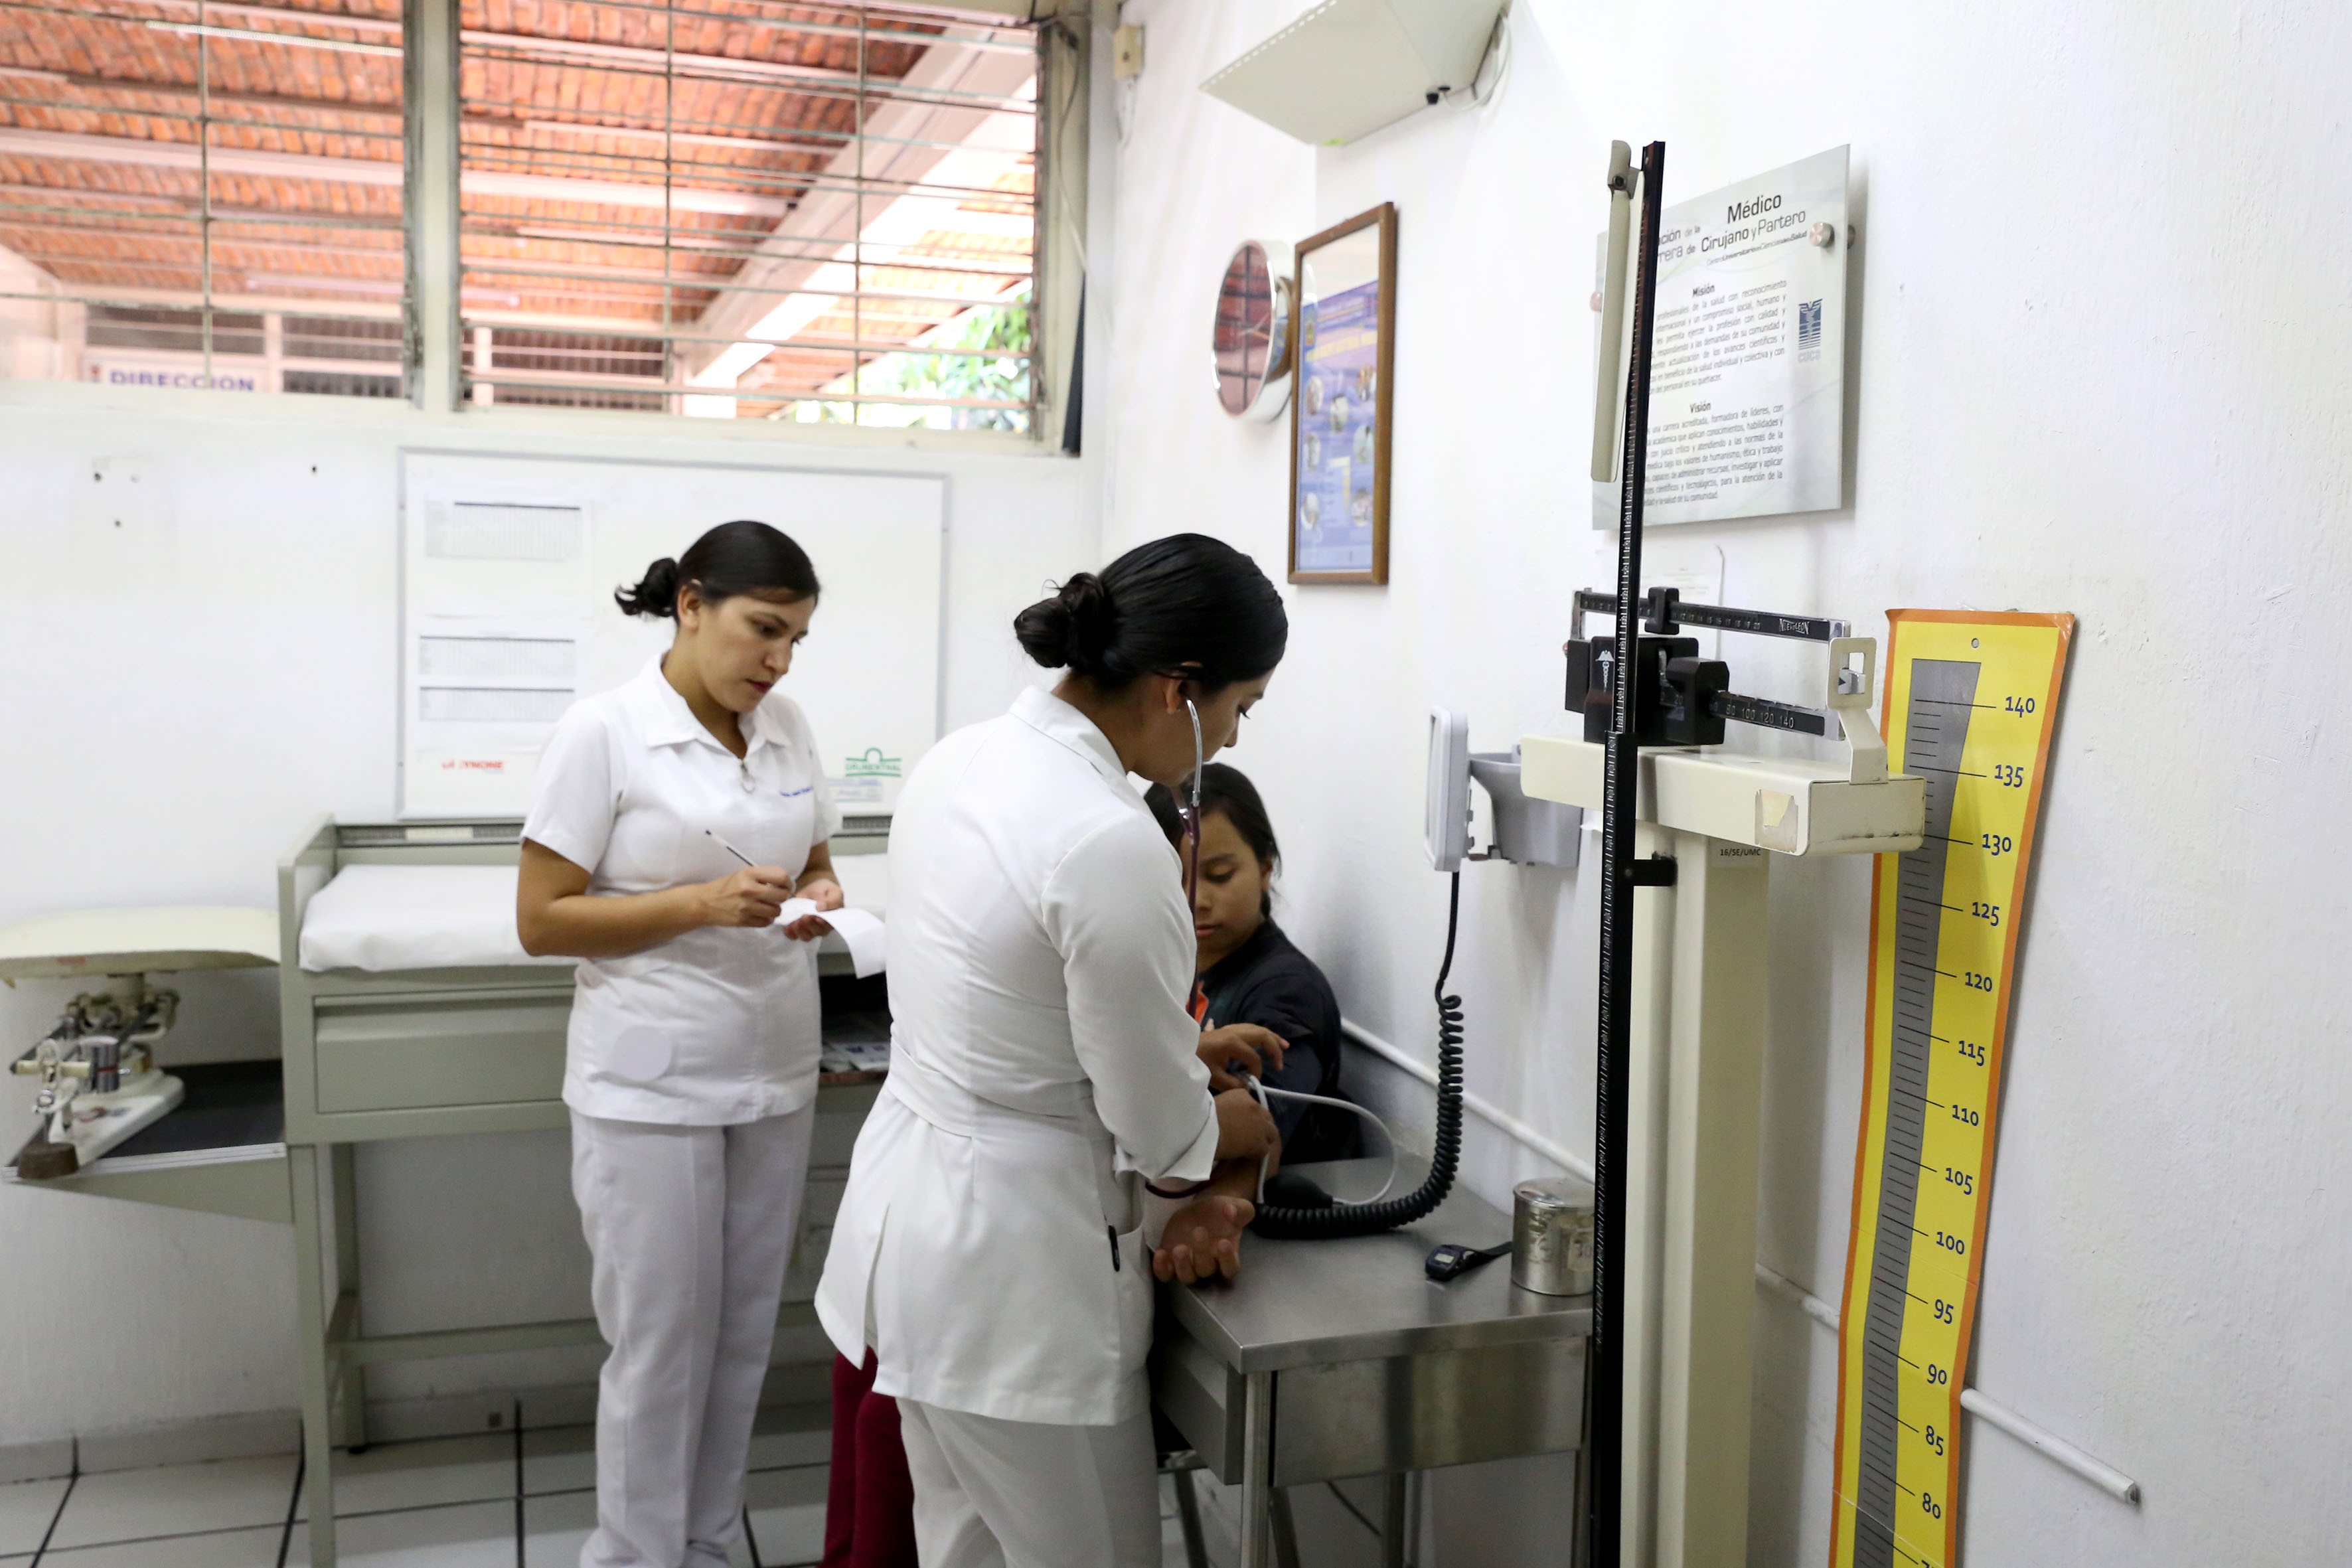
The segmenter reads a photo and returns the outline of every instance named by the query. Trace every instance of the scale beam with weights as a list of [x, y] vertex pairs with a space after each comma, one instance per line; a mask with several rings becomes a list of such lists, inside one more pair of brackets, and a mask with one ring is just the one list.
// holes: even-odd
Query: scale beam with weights
[[[1877, 644], [1827, 618], [1682, 603], [1672, 589], [1642, 590], [1643, 513], [1664, 144], [1651, 143], [1637, 168], [1625, 143], [1613, 147], [1593, 478], [1622, 485], [1616, 591], [1575, 595], [1566, 704], [1584, 719], [1580, 736], [1528, 735], [1520, 743], [1525, 794], [1601, 812], [1593, 1328], [1588, 1396], [1587, 1562], [1596, 1568], [1733, 1568], [1746, 1562], [1761, 1069], [1765, 1028], [1768, 866], [1771, 856], [1870, 855], [1918, 848], [1926, 822], [1925, 780], [1888, 774], [1885, 748], [1872, 720]], [[1690, 627], [1822, 644], [1827, 666], [1818, 706], [1737, 693], [1726, 662], [1703, 658]], [[1746, 755], [1722, 748], [1730, 722], [1844, 740], [1843, 762]], [[1585, 637], [1587, 615], [1612, 616], [1611, 636]], [[1614, 348], [1631, 303], [1630, 345]], [[1633, 201], [1643, 208], [1637, 245], [1631, 232]]]
[[12, 1064], [14, 1074], [38, 1080], [32, 1109], [37, 1123], [12, 1162], [15, 1178], [30, 1183], [57, 1183], [76, 1176], [182, 1105], [184, 1081], [156, 1066], [154, 1047], [174, 1025], [178, 993], [149, 984], [148, 975], [192, 970], [275, 965], [278, 954], [277, 921], [269, 911], [233, 907], [81, 911], [43, 917], [0, 928], [0, 981], [65, 979], [102, 981], [101, 986], [75, 995], [43, 1037]]

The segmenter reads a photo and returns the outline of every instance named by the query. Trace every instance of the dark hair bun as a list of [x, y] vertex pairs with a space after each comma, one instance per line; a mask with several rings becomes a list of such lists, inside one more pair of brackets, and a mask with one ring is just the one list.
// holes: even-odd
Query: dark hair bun
[[614, 597], [621, 609], [628, 615], [675, 618], [678, 593], [683, 579], [680, 565], [675, 559], [665, 557], [653, 563], [635, 587], [617, 590]]
[[1095, 574], [1080, 572], [1061, 585], [1055, 595], [1024, 609], [1014, 618], [1015, 636], [1023, 647], [1037, 664], [1049, 668], [1066, 668], [1082, 676], [1095, 672], [1116, 635], [1117, 616], [1108, 591]]
[[730, 597], [750, 593], [783, 605], [815, 597], [822, 589], [807, 554], [793, 539], [765, 522], [740, 519], [718, 525], [706, 531], [677, 560], [666, 557], [653, 563], [636, 585], [616, 591], [614, 598], [625, 614], [675, 618], [680, 590], [690, 584], [705, 605], [714, 605]]
[[1139, 544], [1113, 561], [1100, 574], [1076, 573], [1052, 597], [1029, 606], [1014, 618], [1015, 637], [1034, 660], [1050, 668], [1066, 668], [1105, 693], [1120, 690], [1145, 674], [1183, 674], [1211, 694], [1234, 680], [1265, 676], [1280, 662], [1286, 643], [1287, 619], [1278, 595], [1249, 556], [1205, 534], [1178, 534]]

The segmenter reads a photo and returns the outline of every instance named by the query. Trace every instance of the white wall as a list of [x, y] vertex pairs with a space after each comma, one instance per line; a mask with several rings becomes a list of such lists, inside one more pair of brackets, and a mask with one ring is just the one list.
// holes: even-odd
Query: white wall
[[[1847, 142], [1854, 148], [1855, 486], [1845, 511], [1674, 531], [1725, 552], [1729, 602], [1846, 615], [1881, 636], [1889, 605], [2069, 610], [2080, 616], [2018, 994], [1975, 1363], [1979, 1386], [2140, 1479], [2146, 1501], [2121, 1506], [1991, 1429], [1971, 1426], [1963, 1533], [1968, 1562], [2164, 1564], [2332, 1560], [2352, 1520], [2342, 1476], [2352, 1343], [2343, 1331], [2352, 1220], [2352, 1075], [2328, 979], [2341, 965], [2347, 742], [2352, 315], [2343, 287], [2352, 155], [2339, 115], [2352, 14], [2320, 2], [1988, 4], [1961, 14], [1880, 5], [1517, 0], [1510, 79], [1484, 111], [1432, 110], [1346, 149], [1305, 149], [1196, 91], [1199, 81], [1304, 6], [1230, 0], [1129, 0], [1149, 45], [1118, 167], [1106, 550], [1185, 527], [1223, 534], [1282, 571], [1286, 427], [1231, 424], [1213, 406], [1205, 353], [1214, 280], [1242, 237], [1299, 237], [1388, 198], [1402, 212], [1391, 586], [1293, 591], [1293, 650], [1235, 761], [1265, 782], [1288, 858], [1286, 917], [1362, 1025], [1427, 1057], [1444, 894], [1420, 855], [1422, 711], [1433, 700], [1469, 710], [1478, 747], [1556, 731], [1569, 592], [1606, 581], [1612, 543], [1588, 528], [1581, 469], [1590, 417], [1588, 282], [1608, 139], [1669, 143], [1668, 201]], [[1842, 1283], [1862, 1053], [1867, 864], [1777, 865], [1761, 1257], [1831, 1300]], [[1471, 1086], [1575, 1147], [1590, 1148], [1591, 913], [1574, 876], [1488, 865], [1467, 872], [1459, 985], [1469, 1009]], [[1780, 1300], [1760, 1299], [1751, 1561], [1813, 1564], [1826, 1556], [1835, 1376], [1831, 1338]], [[1525, 1484], [1456, 1489], [1457, 1563], [1553, 1561]], [[1472, 1122], [1469, 1182], [1491, 1199], [1532, 1162]], [[1744, 689], [1792, 681], [1795, 667], [1733, 647]]]
[[[0, 922], [70, 908], [190, 902], [275, 906], [275, 861], [315, 814], [384, 821], [394, 810], [398, 483], [402, 447], [944, 474], [949, 481], [947, 715], [951, 726], [997, 712], [1028, 668], [1008, 634], [1012, 614], [1096, 550], [1081, 465], [1020, 447], [905, 437], [840, 445], [616, 418], [497, 414], [433, 421], [402, 408], [221, 394], [145, 395], [0, 384]], [[295, 1405], [290, 1236], [284, 1227], [0, 1185], [0, 1445]], [[562, 1133], [374, 1146], [361, 1156], [370, 1331], [584, 1315], [587, 1266], [568, 1193]], [[273, 971], [183, 977], [183, 1025], [163, 1050], [165, 1063], [275, 1056], [278, 1045]], [[381, 1371], [371, 1392], [396, 1397], [591, 1378], [594, 1352], [433, 1363]], [[60, 981], [0, 991], [0, 1035], [12, 1057], [46, 1027], [73, 987]], [[127, 512], [90, 500], [136, 473], [142, 501]], [[0, 1127], [31, 1131], [22, 1089], [9, 1089]], [[679, 518], [680, 548], [716, 518]], [[97, 458], [112, 459], [105, 483], [89, 479]]]

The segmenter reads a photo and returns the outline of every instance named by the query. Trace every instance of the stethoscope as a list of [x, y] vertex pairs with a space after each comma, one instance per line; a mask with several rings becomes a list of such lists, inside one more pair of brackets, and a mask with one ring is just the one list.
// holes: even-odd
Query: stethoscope
[[1189, 803], [1179, 808], [1186, 841], [1184, 880], [1187, 910], [1196, 910], [1201, 835], [1202, 781], [1204, 757], [1202, 731], [1197, 708], [1189, 696], [1184, 701], [1190, 720], [1196, 763], [1190, 777]]

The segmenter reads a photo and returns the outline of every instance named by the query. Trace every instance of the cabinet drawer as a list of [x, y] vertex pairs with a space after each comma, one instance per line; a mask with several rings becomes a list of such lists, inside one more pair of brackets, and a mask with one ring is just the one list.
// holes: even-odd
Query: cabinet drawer
[[551, 1101], [561, 1098], [572, 997], [568, 991], [545, 996], [392, 999], [319, 1004], [315, 1014], [316, 1100], [320, 1114]]

